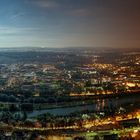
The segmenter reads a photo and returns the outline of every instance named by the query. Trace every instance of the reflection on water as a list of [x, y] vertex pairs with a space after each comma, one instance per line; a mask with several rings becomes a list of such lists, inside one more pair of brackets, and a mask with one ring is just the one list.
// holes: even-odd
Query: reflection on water
[[96, 102], [96, 103], [95, 107], [96, 111], [104, 111], [106, 109], [115, 109], [122, 106], [133, 104], [137, 102], [140, 102], [140, 98], [134, 97], [130, 97], [128, 98], [123, 98], [121, 99], [117, 98], [113, 99], [115, 98], [111, 99], [98, 99]]
[[105, 110], [104, 109], [106, 106], [107, 108], [107, 100], [103, 99], [98, 99], [96, 103], [96, 107], [95, 107], [97, 111]]

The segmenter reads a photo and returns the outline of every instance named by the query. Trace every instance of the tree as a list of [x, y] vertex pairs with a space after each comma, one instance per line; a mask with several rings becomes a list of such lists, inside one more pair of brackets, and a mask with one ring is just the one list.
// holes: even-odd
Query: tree
[[0, 115], [0, 120], [6, 123], [9, 123], [13, 118], [12, 114], [11, 113], [7, 111], [8, 112], [2, 112], [1, 117]]
[[22, 119], [24, 122], [27, 118], [27, 114], [24, 110], [23, 113], [23, 117]]
[[86, 81], [85, 86], [87, 87], [91, 87], [92, 85], [91, 80], [87, 80], [89, 81]]

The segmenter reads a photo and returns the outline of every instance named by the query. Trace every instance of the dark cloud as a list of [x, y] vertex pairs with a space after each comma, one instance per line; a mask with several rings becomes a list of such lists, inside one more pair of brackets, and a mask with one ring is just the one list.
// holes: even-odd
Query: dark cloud
[[34, 0], [36, 1], [32, 1], [32, 3], [42, 8], [55, 8], [59, 6], [60, 6], [59, 3], [54, 0]]

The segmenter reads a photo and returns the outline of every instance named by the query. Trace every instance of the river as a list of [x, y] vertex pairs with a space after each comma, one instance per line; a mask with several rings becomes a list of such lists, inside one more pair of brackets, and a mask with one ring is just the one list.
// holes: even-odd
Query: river
[[133, 97], [120, 98], [104, 99], [100, 99], [96, 100], [93, 104], [87, 105], [74, 106], [70, 107], [62, 107], [50, 109], [40, 110], [35, 110], [32, 112], [28, 113], [28, 116], [29, 118], [34, 117], [38, 115], [44, 114], [45, 113], [49, 113], [55, 115], [63, 115], [61, 116], [69, 115], [70, 113], [82, 111], [86, 110], [93, 111], [103, 111], [105, 108], [110, 109], [114, 109], [118, 108], [122, 106], [124, 107], [127, 103], [127, 105], [129, 104], [133, 104], [137, 102], [140, 102], [140, 98], [136, 96], [131, 96]]

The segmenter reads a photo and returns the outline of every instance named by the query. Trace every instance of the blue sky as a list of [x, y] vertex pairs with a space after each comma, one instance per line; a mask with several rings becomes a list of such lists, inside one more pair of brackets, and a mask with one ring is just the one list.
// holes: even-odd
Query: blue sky
[[74, 47], [78, 46], [93, 47], [139, 47], [140, 43], [140, 8], [140, 4], [139, 0], [0, 0], [0, 47], [47, 47]]

